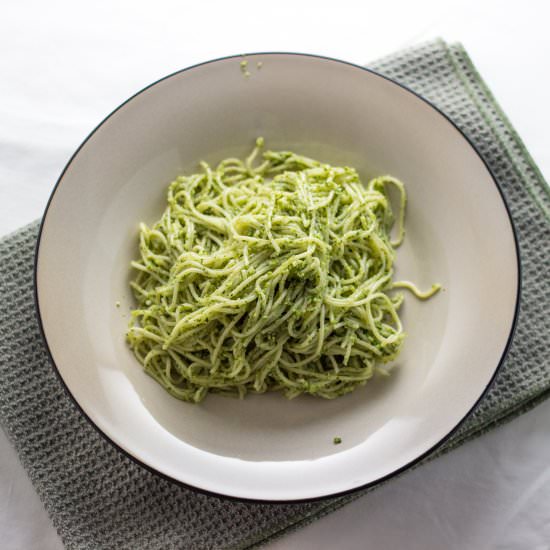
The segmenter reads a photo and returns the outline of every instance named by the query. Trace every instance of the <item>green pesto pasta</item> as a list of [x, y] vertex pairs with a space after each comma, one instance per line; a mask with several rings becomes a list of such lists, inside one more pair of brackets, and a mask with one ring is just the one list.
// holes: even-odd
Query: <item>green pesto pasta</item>
[[[438, 290], [438, 284], [423, 294], [410, 282], [392, 283], [395, 249], [404, 238], [405, 191], [402, 182], [389, 176], [375, 178], [363, 186], [354, 168], [333, 166], [289, 152], [263, 151], [263, 140], [259, 138], [251, 155], [244, 160], [228, 157], [214, 169], [202, 161], [202, 173], [179, 177], [168, 187], [168, 205], [160, 220], [150, 227], [140, 223], [139, 259], [131, 263], [137, 274], [131, 284], [137, 303], [127, 334], [128, 343], [145, 370], [172, 395], [187, 402], [199, 403], [210, 393], [244, 396], [248, 392], [280, 391], [288, 398], [306, 394], [330, 399], [346, 394], [365, 384], [383, 364], [396, 359], [405, 335], [397, 312], [404, 296], [387, 292], [399, 284], [426, 299]], [[399, 190], [401, 198], [395, 241], [389, 238], [394, 219], [387, 193], [389, 185]]]

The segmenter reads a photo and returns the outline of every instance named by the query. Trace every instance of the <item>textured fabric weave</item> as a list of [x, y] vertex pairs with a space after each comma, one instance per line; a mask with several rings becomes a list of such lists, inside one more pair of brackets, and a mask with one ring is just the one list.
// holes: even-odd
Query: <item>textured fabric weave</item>
[[[253, 547], [311, 521], [369, 492], [365, 491], [316, 503], [279, 505], [242, 503], [196, 493], [149, 472], [131, 461], [106, 442], [83, 417], [63, 389], [48, 360], [35, 317], [32, 283], [33, 258], [38, 226], [36, 222], [0, 240], [0, 419], [67, 549], [212, 549]], [[523, 275], [522, 304], [516, 335], [507, 358], [491, 390], [451, 440], [433, 456], [440, 454], [532, 407], [550, 393], [550, 367], [548, 359], [550, 288], [550, 197], [541, 176], [512, 127], [502, 113], [461, 47], [437, 41], [396, 54], [370, 65], [428, 98], [446, 113], [469, 135], [492, 169], [504, 191], [513, 216], [520, 243]]]

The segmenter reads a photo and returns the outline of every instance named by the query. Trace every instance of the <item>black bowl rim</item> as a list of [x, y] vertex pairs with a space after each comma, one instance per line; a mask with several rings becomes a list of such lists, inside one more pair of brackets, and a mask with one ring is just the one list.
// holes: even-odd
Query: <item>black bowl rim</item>
[[[459, 429], [476, 408], [493, 384], [510, 348], [516, 328], [519, 314], [522, 283], [522, 274], [518, 234], [504, 193], [497, 179], [489, 165], [473, 142], [448, 115], [423, 96], [393, 79], [370, 68], [329, 56], [308, 53], [277, 51], [269, 51], [229, 55], [194, 64], [190, 66], [176, 71], [158, 79], [132, 95], [112, 111], [90, 132], [71, 156], [59, 176], [46, 205], [39, 229], [35, 250], [33, 275], [34, 301], [39, 328], [49, 359], [58, 378], [61, 382], [66, 392], [79, 411], [102, 437], [124, 455], [148, 471], [182, 487], [206, 495], [231, 501], [259, 504], [293, 504], [317, 502], [352, 494], [364, 490], [369, 489], [397, 476], [415, 466], [447, 442]], [[450, 125], [468, 144], [484, 165], [500, 195], [508, 218], [514, 239], [517, 273], [517, 286], [514, 313], [508, 337], [499, 361], [489, 381], [476, 401], [452, 429], [442, 438], [423, 453], [399, 468], [380, 478], [368, 483], [336, 493], [300, 499], [281, 500], [257, 499], [228, 495], [197, 487], [171, 477], [146, 464], [120, 446], [98, 427], [82, 408], [71, 392], [60, 373], [49, 347], [41, 317], [38, 294], [38, 262], [42, 233], [50, 206], [66, 172], [81, 150], [91, 138], [107, 121], [136, 97], [160, 83], [173, 77], [194, 69], [217, 62], [235, 59], [245, 60], [247, 57], [285, 55], [325, 60], [346, 65], [374, 75], [392, 83], [424, 102], [446, 120]]]

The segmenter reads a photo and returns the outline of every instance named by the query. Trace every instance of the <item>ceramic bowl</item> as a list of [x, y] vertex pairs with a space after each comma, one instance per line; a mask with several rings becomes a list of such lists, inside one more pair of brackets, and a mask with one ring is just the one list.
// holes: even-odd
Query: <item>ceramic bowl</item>
[[[517, 314], [519, 280], [518, 255], [513, 227], [501, 192], [484, 161], [454, 124], [425, 100], [383, 76], [349, 63], [310, 55], [272, 53], [230, 57], [201, 64], [170, 75], [139, 92], [108, 116], [77, 150], [55, 186], [43, 220], [36, 257], [36, 297], [42, 329], [53, 363], [68, 391], [88, 419], [122, 451], [158, 473], [197, 489], [242, 499], [288, 501], [314, 499], [347, 492], [379, 482], [417, 462], [449, 437], [480, 399], [494, 377], [508, 347]], [[439, 281], [445, 290], [425, 303], [408, 294], [401, 315], [408, 337], [390, 378], [378, 378], [349, 395], [330, 401], [306, 396], [290, 401], [278, 394], [251, 395], [241, 400], [212, 395], [198, 406], [176, 400], [144, 372], [124, 341], [131, 301], [129, 261], [136, 256], [139, 221], [154, 222], [164, 210], [166, 187], [178, 174], [194, 172], [200, 159], [212, 162], [249, 152], [257, 136], [263, 136], [270, 149], [289, 149], [334, 164], [355, 166], [365, 182], [371, 176], [389, 173], [405, 182], [408, 193], [405, 243], [398, 249], [396, 277], [414, 281], [422, 288]]]

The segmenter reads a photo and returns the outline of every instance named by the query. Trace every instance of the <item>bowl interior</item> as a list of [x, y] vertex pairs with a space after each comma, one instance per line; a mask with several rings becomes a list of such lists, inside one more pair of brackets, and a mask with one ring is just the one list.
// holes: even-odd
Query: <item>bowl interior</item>
[[[453, 125], [424, 101], [386, 79], [346, 63], [304, 55], [264, 54], [248, 56], [250, 76], [243, 75], [238, 57], [207, 63], [173, 75], [140, 93], [112, 114], [87, 140], [66, 169], [54, 193], [43, 224], [37, 262], [37, 296], [43, 328], [54, 362], [71, 394], [94, 423], [119, 446], [145, 464], [177, 480], [207, 490], [233, 496], [266, 500], [291, 500], [325, 496], [372, 483], [406, 466], [443, 439], [469, 411], [486, 387], [502, 357], [513, 324], [518, 288], [517, 256], [512, 228], [500, 193], [481, 159]], [[425, 303], [408, 294], [401, 314], [408, 337], [391, 377], [376, 379], [355, 393], [332, 401], [303, 397], [289, 402], [278, 394], [251, 396], [242, 401], [211, 395], [200, 405], [190, 405], [172, 398], [144, 372], [124, 341], [131, 303], [129, 261], [135, 257], [139, 221], [154, 222], [164, 210], [166, 187], [179, 174], [197, 170], [197, 162], [247, 154], [257, 136], [263, 136], [269, 149], [289, 149], [335, 164], [356, 166], [365, 182], [374, 175], [389, 173], [405, 181], [409, 200], [406, 219], [406, 238], [397, 255], [397, 278], [407, 278], [426, 288], [439, 281], [445, 290]], [[334, 446], [333, 437], [340, 436], [343, 444]]]

